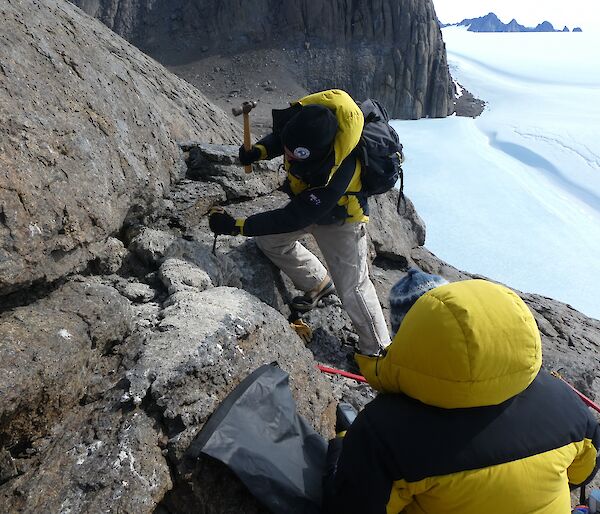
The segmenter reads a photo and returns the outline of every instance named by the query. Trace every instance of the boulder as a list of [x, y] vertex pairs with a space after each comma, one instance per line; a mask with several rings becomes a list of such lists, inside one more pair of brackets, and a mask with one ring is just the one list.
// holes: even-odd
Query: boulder
[[557, 371], [574, 386], [591, 398], [600, 399], [600, 370], [598, 366], [600, 359], [600, 321], [587, 317], [567, 304], [535, 294], [519, 293], [532, 311], [535, 317], [542, 336], [543, 360], [543, 368], [553, 371]]
[[214, 286], [208, 273], [187, 261], [175, 258], [168, 258], [161, 266], [159, 270], [159, 278], [167, 289], [169, 295], [192, 288], [199, 291], [203, 291]]
[[252, 171], [249, 175], [240, 164], [238, 157], [238, 147], [229, 145], [203, 144], [185, 145], [183, 148], [189, 152], [187, 173], [190, 178], [206, 182], [219, 184], [224, 191], [228, 202], [251, 199], [269, 194], [280, 187], [285, 175], [278, 171], [282, 160], [276, 159], [269, 161], [260, 161], [252, 165]]
[[[187, 240], [166, 231], [144, 228], [132, 241], [129, 247], [133, 255], [139, 258], [148, 269], [158, 268], [168, 259], [177, 259], [186, 261], [205, 272], [213, 285], [228, 285], [236, 287], [240, 285], [240, 272], [235, 263], [227, 256], [221, 256], [213, 255], [211, 247], [214, 238], [206, 232], [201, 240], [193, 240], [193, 236], [189, 235]], [[163, 272], [160, 279], [165, 277]]]
[[[201, 291], [192, 287], [180, 288], [171, 295], [162, 307], [152, 304], [133, 306], [106, 282], [122, 283], [124, 279], [115, 276], [105, 279], [81, 279], [70, 282], [46, 298], [3, 315], [1, 326], [3, 331], [2, 378], [0, 392], [3, 398], [0, 435], [0, 510], [7, 512], [100, 512], [108, 510], [147, 513], [155, 512], [159, 503], [183, 499], [217, 512], [233, 512], [233, 505], [240, 512], [264, 512], [239, 481], [222, 466], [203, 458], [191, 468], [184, 458], [189, 444], [222, 399], [248, 374], [262, 364], [276, 361], [290, 374], [292, 391], [300, 412], [321, 434], [332, 435], [335, 405], [328, 380], [316, 370], [312, 356], [281, 315], [251, 295], [236, 288], [218, 287]], [[163, 264], [163, 272], [175, 263], [193, 266], [191, 262], [168, 258]], [[174, 477], [176, 489], [164, 499]], [[141, 315], [147, 322], [132, 322]], [[132, 279], [124, 282], [133, 286], [137, 283]]]
[[369, 222], [367, 226], [369, 235], [373, 243], [375, 251], [378, 257], [397, 261], [399, 266], [405, 267], [412, 262], [411, 253], [413, 249], [424, 245], [426, 231], [424, 222], [417, 213], [411, 201], [407, 197], [402, 201], [399, 213], [397, 208], [398, 196], [398, 191], [394, 189], [384, 194], [369, 198]]
[[128, 216], [153, 209], [170, 185], [185, 174], [186, 166], [178, 141], [195, 138], [210, 142], [236, 142], [239, 131], [222, 111], [214, 107], [196, 90], [72, 5], [58, 0], [26, 0], [3, 4], [0, 34], [0, 109], [6, 122], [0, 126], [0, 153], [3, 172], [0, 179], [0, 295], [5, 295], [34, 283], [49, 283], [76, 271], [84, 270], [98, 255], [97, 244], [118, 233]]
[[[168, 200], [163, 205], [164, 213], [163, 222], [165, 218], [169, 220], [168, 226], [180, 228], [184, 232], [186, 232], [192, 227], [198, 224], [202, 216], [206, 215], [213, 206], [224, 204], [227, 200], [227, 196], [222, 186], [215, 182], [202, 182], [188, 179], [184, 179], [173, 185], [168, 195]], [[154, 226], [160, 225], [160, 219]]]
[[168, 253], [172, 252], [171, 248], [175, 244], [178, 239], [176, 235], [160, 230], [149, 228], [142, 228], [140, 232], [131, 242], [129, 246], [129, 250], [148, 267], [152, 267], [158, 265], [164, 261]]
[[47, 435], [54, 423], [61, 420], [83, 397], [94, 378], [94, 368], [103, 355], [111, 353], [113, 346], [122, 342], [132, 328], [132, 313], [128, 302], [114, 288], [83, 279], [68, 283], [44, 299], [25, 307], [14, 309], [0, 316], [0, 397], [0, 447], [17, 447], [39, 437]]
[[233, 512], [232, 505], [240, 512], [255, 512], [256, 501], [238, 487], [227, 494], [214, 476], [222, 477], [225, 472], [205, 457], [190, 469], [184, 458], [190, 444], [212, 412], [243, 378], [261, 365], [275, 361], [290, 374], [290, 386], [299, 411], [320, 433], [331, 434], [335, 406], [328, 382], [316, 369], [312, 356], [279, 313], [249, 294], [235, 288], [217, 287], [202, 292], [190, 289], [174, 293], [169, 298], [156, 331], [147, 337], [140, 357], [126, 374], [130, 385], [124, 401], [145, 405], [159, 415], [168, 435], [168, 458], [176, 467], [177, 493], [171, 494], [201, 510], [208, 504], [214, 512]]
[[40, 512], [133, 512], [141, 514], [151, 514], [172, 485], [169, 468], [159, 445], [161, 434], [156, 428], [156, 421], [142, 411], [125, 412], [120, 409], [117, 401], [88, 405], [71, 411], [64, 422], [54, 427], [50, 438], [37, 444], [32, 450], [34, 454], [39, 453], [39, 464], [21, 468], [19, 476], [0, 488], [0, 504], [5, 512], [35, 513]]

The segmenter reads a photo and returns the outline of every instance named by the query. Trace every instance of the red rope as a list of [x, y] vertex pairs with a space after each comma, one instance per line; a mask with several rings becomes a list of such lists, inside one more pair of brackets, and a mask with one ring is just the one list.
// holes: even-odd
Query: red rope
[[[362, 383], [367, 383], [367, 380], [361, 375], [355, 374], [345, 371], [318, 364], [316, 368], [325, 373], [337, 375], [352, 379]], [[551, 373], [563, 382], [573, 390], [586, 405], [600, 413], [600, 406], [582, 393], [565, 380], [556, 372]]]
[[358, 381], [358, 382], [367, 383], [367, 380], [361, 375], [359, 375], [333, 368], [318, 364], [317, 367], [322, 372], [331, 374], [338, 375]]
[[559, 379], [572, 389], [587, 406], [595, 410], [600, 413], [600, 406], [593, 401], [578, 390], [568, 382], [557, 372], [553, 372], [552, 375]]

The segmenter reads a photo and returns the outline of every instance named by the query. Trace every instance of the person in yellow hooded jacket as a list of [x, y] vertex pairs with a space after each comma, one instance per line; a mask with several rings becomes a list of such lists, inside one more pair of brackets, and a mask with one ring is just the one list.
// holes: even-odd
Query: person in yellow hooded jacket
[[[359, 350], [366, 355], [376, 355], [391, 342], [382, 310], [368, 272], [366, 227], [368, 216], [367, 196], [362, 192], [360, 159], [353, 152], [359, 143], [364, 125], [364, 115], [355, 101], [344, 91], [333, 89], [309, 95], [299, 100], [286, 109], [273, 111], [273, 132], [247, 150], [242, 146], [239, 153], [242, 164], [249, 164], [261, 159], [270, 159], [283, 155], [287, 177], [284, 188], [291, 200], [281, 208], [237, 219], [226, 212], [213, 212], [209, 219], [210, 228], [216, 234], [254, 236], [257, 244], [266, 256], [288, 275], [296, 287], [306, 294], [293, 299], [292, 306], [299, 311], [311, 310], [323, 296], [336, 290], [359, 336]], [[308, 233], [313, 235], [326, 261], [328, 269], [297, 240]]]
[[541, 369], [542, 356], [540, 335], [533, 315], [518, 295], [506, 287], [482, 280], [469, 280], [435, 287], [421, 296], [407, 312], [391, 345], [383, 357], [356, 357], [362, 372], [371, 386], [381, 392], [359, 415], [339, 442], [341, 453], [334, 476], [328, 486], [325, 512], [356, 514], [567, 514], [571, 512], [570, 486], [578, 486], [592, 479], [597, 469], [600, 432], [597, 420], [566, 385]]

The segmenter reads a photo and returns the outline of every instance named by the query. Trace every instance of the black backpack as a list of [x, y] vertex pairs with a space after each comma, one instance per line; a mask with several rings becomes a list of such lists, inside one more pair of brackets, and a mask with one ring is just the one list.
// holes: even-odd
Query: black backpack
[[358, 104], [364, 116], [365, 122], [360, 141], [355, 151], [362, 164], [361, 180], [362, 184], [362, 191], [369, 196], [380, 194], [392, 189], [400, 179], [400, 193], [398, 201], [398, 212], [403, 196], [403, 171], [401, 165], [404, 159], [403, 152], [403, 147], [396, 132], [389, 124], [389, 117], [387, 111], [377, 100], [368, 99]]

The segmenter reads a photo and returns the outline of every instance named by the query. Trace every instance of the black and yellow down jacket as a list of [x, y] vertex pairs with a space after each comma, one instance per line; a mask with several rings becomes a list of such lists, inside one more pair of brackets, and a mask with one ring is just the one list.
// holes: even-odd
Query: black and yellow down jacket
[[325, 160], [316, 166], [311, 164], [306, 170], [305, 163], [292, 163], [284, 158], [284, 166], [287, 172], [285, 188], [291, 199], [289, 203], [282, 208], [253, 215], [237, 222], [243, 235], [254, 236], [291, 232], [302, 229], [312, 224], [352, 223], [368, 221], [367, 198], [361, 194], [361, 162], [354, 156], [353, 152], [360, 140], [364, 124], [364, 117], [359, 107], [347, 93], [341, 90], [333, 89], [312, 94], [297, 101], [290, 108], [280, 111], [274, 111], [273, 132], [262, 139], [255, 145], [261, 152], [260, 159], [271, 159], [285, 154], [281, 137], [286, 122], [304, 106], [317, 104], [328, 108], [335, 114], [338, 126], [332, 150]]
[[371, 385], [382, 393], [361, 412], [345, 437], [336, 475], [332, 504], [327, 512], [376, 514], [569, 514], [570, 506], [569, 484], [578, 485], [592, 478], [596, 468], [600, 436], [598, 423], [584, 405], [565, 384], [541, 370], [541, 340], [534, 318], [526, 305], [516, 294], [505, 287], [481, 280], [471, 280], [438, 287], [423, 295], [409, 311], [384, 358], [357, 357], [361, 370]]

